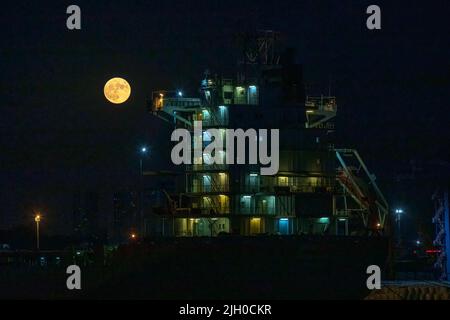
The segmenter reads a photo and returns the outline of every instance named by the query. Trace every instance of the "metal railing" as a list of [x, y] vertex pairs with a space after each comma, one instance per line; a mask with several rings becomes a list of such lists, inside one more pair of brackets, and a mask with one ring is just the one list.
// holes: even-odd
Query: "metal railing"
[[305, 106], [307, 110], [310, 110], [325, 111], [332, 112], [336, 112], [337, 108], [336, 99], [336, 97], [330, 96], [324, 96], [316, 97], [308, 96], [306, 97]]

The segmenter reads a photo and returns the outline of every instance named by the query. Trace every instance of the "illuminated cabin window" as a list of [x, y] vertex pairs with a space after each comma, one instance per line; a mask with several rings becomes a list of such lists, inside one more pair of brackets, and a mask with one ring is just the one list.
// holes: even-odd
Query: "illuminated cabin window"
[[219, 106], [219, 111], [218, 115], [220, 120], [220, 124], [224, 125], [228, 124], [228, 110], [226, 106]]
[[318, 183], [319, 179], [316, 177], [308, 177], [307, 180], [307, 185], [312, 186], [316, 186], [320, 183]]
[[164, 101], [163, 96], [161, 96], [154, 98], [153, 102], [154, 108], [154, 109], [160, 111], [158, 110], [162, 110], [164, 105]]
[[194, 192], [202, 192], [203, 190], [203, 185], [202, 180], [197, 177], [194, 177], [192, 180], [191, 191]]
[[202, 188], [201, 190], [205, 192], [228, 192], [228, 175], [225, 173], [206, 173], [200, 175], [201, 180], [200, 178]]
[[250, 221], [250, 234], [252, 235], [259, 234], [262, 232], [261, 219], [262, 218], [251, 218]]
[[219, 204], [220, 213], [228, 213], [229, 209], [229, 197], [225, 195], [220, 195], [218, 196]]
[[319, 223], [326, 224], [330, 223], [329, 222], [329, 218], [327, 217], [323, 217], [318, 219]]
[[204, 91], [205, 99], [208, 103], [211, 103], [211, 94], [210, 90], [206, 90]]
[[240, 206], [241, 212], [245, 214], [249, 214], [251, 213], [252, 203], [252, 196], [246, 195], [244, 196], [242, 196], [240, 200]]
[[203, 120], [208, 120], [210, 118], [210, 114], [208, 110], [204, 109], [203, 111], [202, 109], [202, 116]]
[[210, 197], [208, 196], [203, 196], [202, 198], [201, 207], [203, 207], [203, 208], [208, 210], [212, 208], [212, 201]]
[[254, 85], [250, 85], [248, 88], [248, 104], [253, 105], [257, 105], [258, 103], [258, 87]]
[[211, 176], [207, 175], [203, 175], [203, 188], [204, 192], [211, 192]]
[[280, 218], [278, 221], [278, 232], [282, 235], [286, 235], [290, 234], [290, 228], [289, 219], [287, 218]]
[[203, 134], [203, 141], [207, 141], [208, 142], [212, 140], [211, 135], [208, 131], [204, 131]]
[[257, 204], [256, 212], [259, 214], [275, 214], [275, 196], [263, 196], [265, 197], [261, 197], [257, 200]]
[[228, 176], [227, 174], [222, 172], [218, 174], [218, 180], [217, 178], [219, 190], [217, 191], [228, 191]]
[[278, 186], [287, 186], [289, 185], [289, 181], [288, 177], [284, 177], [280, 176], [278, 178]]
[[250, 173], [252, 174], [249, 174], [249, 184], [251, 187], [255, 187], [258, 186], [259, 182], [259, 178], [258, 174], [254, 173]]
[[209, 196], [203, 196], [201, 199], [201, 207], [205, 210], [206, 210], [208, 214], [212, 213], [217, 214], [224, 214], [229, 213], [229, 197], [225, 195], [211, 195]]
[[234, 103], [237, 104], [247, 104], [247, 100], [246, 91], [244, 87], [241, 87], [239, 86], [235, 88]]
[[267, 201], [266, 199], [262, 199], [261, 204], [261, 212], [263, 213], [267, 212]]

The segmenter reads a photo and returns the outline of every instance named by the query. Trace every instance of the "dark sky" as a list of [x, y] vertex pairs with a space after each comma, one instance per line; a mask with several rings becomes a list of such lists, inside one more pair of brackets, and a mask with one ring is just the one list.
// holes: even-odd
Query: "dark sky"
[[[1, 163], [0, 228], [25, 221], [33, 207], [53, 208], [57, 212], [69, 193], [76, 188], [118, 189], [134, 184], [138, 163], [137, 147], [143, 143], [153, 146], [153, 155], [145, 164], [153, 168], [161, 167], [169, 155], [161, 153], [168, 141], [170, 127], [146, 113], [145, 100], [153, 89], [178, 88], [193, 92], [205, 69], [222, 71], [234, 66], [237, 50], [232, 38], [238, 31], [269, 29], [281, 31], [288, 45], [297, 47], [297, 60], [304, 65], [305, 81], [310, 84], [312, 94], [327, 93], [330, 79], [332, 94], [337, 96], [339, 108], [337, 121], [339, 145], [358, 149], [372, 171], [376, 174], [392, 205], [406, 207], [414, 218], [430, 219], [427, 204], [430, 198], [429, 189], [421, 188], [418, 181], [396, 181], [395, 175], [410, 171], [409, 161], [416, 158], [424, 163], [437, 159], [449, 160], [450, 43], [449, 28], [450, 5], [448, 1], [376, 1], [382, 11], [382, 31], [370, 31], [365, 28], [366, 9], [373, 1], [159, 1], [16, 1], [1, 6], [0, 80], [1, 106], [0, 129]], [[125, 105], [114, 106], [106, 102], [103, 95], [103, 84], [113, 76], [120, 76], [128, 80], [132, 87], [132, 96]], [[82, 31], [66, 30], [66, 7], [71, 4], [80, 5], [82, 15]]]

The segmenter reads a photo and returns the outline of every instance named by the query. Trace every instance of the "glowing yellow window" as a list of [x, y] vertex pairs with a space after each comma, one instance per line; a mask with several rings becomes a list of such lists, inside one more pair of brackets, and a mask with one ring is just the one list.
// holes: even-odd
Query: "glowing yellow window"
[[289, 180], [288, 182], [288, 177], [284, 177], [280, 176], [279, 178], [278, 176], [278, 185], [281, 186], [288, 186]]
[[252, 218], [250, 221], [250, 234], [257, 234], [261, 233], [261, 218]]

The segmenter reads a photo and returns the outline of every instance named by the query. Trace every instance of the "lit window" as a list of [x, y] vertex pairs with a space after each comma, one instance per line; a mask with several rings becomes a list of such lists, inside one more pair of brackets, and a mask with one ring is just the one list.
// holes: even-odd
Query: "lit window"
[[279, 178], [278, 176], [278, 185], [281, 186], [288, 186], [288, 177], [284, 177], [280, 176]]
[[204, 131], [203, 134], [203, 140], [206, 141], [211, 141], [211, 136], [210, 132], [206, 131]]
[[323, 217], [319, 219], [319, 223], [324, 223], [325, 224], [329, 223], [329, 218], [327, 217]]

